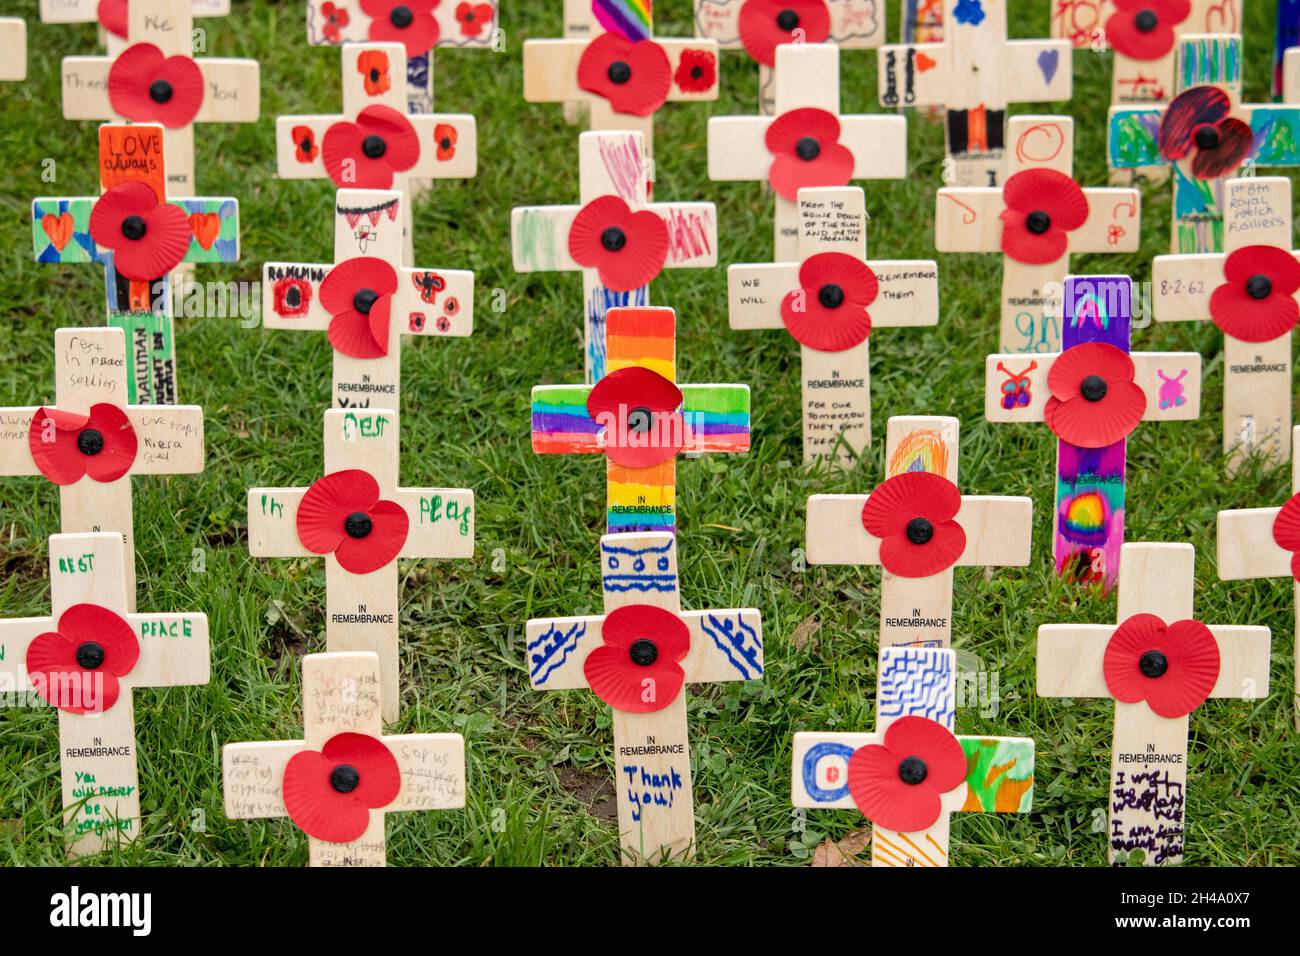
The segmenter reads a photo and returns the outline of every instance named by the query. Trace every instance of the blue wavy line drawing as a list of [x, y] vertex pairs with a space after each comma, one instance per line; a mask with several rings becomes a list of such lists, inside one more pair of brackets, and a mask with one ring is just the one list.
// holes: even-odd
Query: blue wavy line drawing
[[734, 618], [724, 618], [709, 613], [703, 620], [702, 627], [705, 633], [726, 657], [728, 661], [742, 678], [747, 680], [760, 678], [764, 672], [761, 661], [761, 642], [756, 629], [745, 621], [743, 615], [738, 614]]
[[[551, 675], [565, 664], [588, 629], [585, 621], [577, 621], [566, 631], [561, 632], [554, 623], [550, 623], [547, 629], [527, 645], [531, 664], [530, 671], [530, 678], [534, 687], [543, 687]], [[537, 653], [531, 653], [540, 646], [542, 650]]]
[[881, 718], [894, 718], [904, 716], [923, 716], [952, 728], [955, 715], [955, 678], [952, 653], [933, 649], [896, 647], [887, 649], [882, 655], [880, 668], [878, 711]]
[[662, 545], [642, 548], [630, 548], [602, 543], [601, 548], [605, 571], [601, 580], [606, 591], [617, 593], [632, 591], [673, 593], [677, 591], [677, 575], [672, 569], [670, 550], [674, 544], [670, 541]]

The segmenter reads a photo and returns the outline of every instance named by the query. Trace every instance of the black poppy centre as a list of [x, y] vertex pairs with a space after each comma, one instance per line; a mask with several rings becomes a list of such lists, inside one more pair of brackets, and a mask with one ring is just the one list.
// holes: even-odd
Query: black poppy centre
[[353, 295], [353, 306], [356, 311], [364, 315], [368, 316], [379, 297], [378, 293], [369, 288], [361, 288]]
[[623, 85], [629, 82], [632, 77], [632, 70], [630, 65], [624, 61], [619, 60], [611, 63], [607, 70], [607, 76], [610, 81], [617, 85]]
[[906, 528], [906, 536], [910, 543], [920, 546], [930, 542], [934, 534], [934, 526], [929, 520], [923, 517], [916, 517], [909, 522]]
[[1157, 13], [1151, 9], [1143, 9], [1137, 13], [1134, 19], [1134, 25], [1139, 32], [1146, 33], [1150, 33], [1158, 27], [1159, 19]]
[[831, 309], [839, 308], [843, 304], [845, 296], [842, 287], [837, 284], [831, 283], [822, 286], [818, 291], [818, 301], [824, 308]]
[[1252, 276], [1247, 280], [1246, 287], [1247, 294], [1253, 299], [1260, 300], [1267, 298], [1272, 293], [1272, 282], [1267, 275], [1257, 274]]
[[601, 238], [601, 243], [604, 248], [611, 252], [617, 252], [622, 250], [626, 246], [627, 238], [625, 231], [619, 227], [611, 226], [602, 231]]
[[75, 652], [75, 658], [79, 666], [87, 670], [95, 670], [102, 666], [105, 660], [105, 651], [101, 645], [92, 641], [80, 643]]
[[800, 138], [795, 145], [795, 154], [803, 161], [810, 162], [818, 158], [821, 151], [820, 142], [814, 137], [806, 136]]
[[363, 539], [369, 536], [373, 529], [373, 522], [370, 516], [363, 512], [353, 512], [346, 517], [344, 527], [347, 534], [354, 539]]
[[900, 761], [898, 769], [899, 778], [905, 783], [911, 785], [917, 785], [923, 782], [928, 775], [928, 768], [924, 760], [916, 756], [909, 756]]
[[404, 29], [410, 26], [415, 18], [413, 12], [408, 6], [402, 5], [393, 8], [389, 16], [390, 21], [393, 26], [400, 29]]
[[653, 412], [647, 406], [637, 406], [630, 410], [627, 417], [627, 427], [629, 432], [639, 434], [649, 433], [653, 424]]
[[124, 237], [129, 240], [136, 241], [143, 238], [147, 231], [147, 225], [145, 221], [141, 216], [135, 215], [130, 215], [123, 220], [121, 226], [121, 231]]
[[79, 433], [76, 440], [77, 449], [85, 456], [95, 456], [104, 450], [105, 441], [101, 432], [92, 428], [88, 428]]
[[360, 785], [360, 775], [356, 768], [348, 764], [340, 764], [331, 770], [330, 779], [330, 785], [336, 792], [344, 794], [354, 791]]
[[658, 649], [656, 644], [651, 640], [643, 638], [635, 641], [629, 646], [629, 657], [634, 664], [644, 667], [652, 665], [658, 659]]
[[1080, 385], [1080, 393], [1084, 399], [1090, 402], [1098, 402], [1106, 396], [1108, 389], [1105, 379], [1097, 375], [1089, 375], [1083, 379]]
[[792, 9], [787, 8], [782, 10], [777, 14], [776, 21], [777, 26], [782, 30], [786, 32], [792, 32], [798, 28], [800, 23], [800, 19], [797, 13]]
[[1158, 678], [1164, 675], [1168, 669], [1168, 661], [1166, 656], [1158, 650], [1149, 650], [1142, 655], [1139, 661], [1139, 668], [1142, 674], [1149, 678]]
[[1051, 225], [1051, 217], [1045, 212], [1041, 210], [1035, 210], [1028, 214], [1025, 220], [1025, 225], [1028, 231], [1036, 235], [1041, 235], [1049, 229]]
[[314, 144], [310, 135], [308, 135], [303, 137], [299, 144], [300, 150], [304, 153], [310, 153], [311, 150]]
[[1194, 135], [1194, 141], [1199, 150], [1212, 150], [1218, 147], [1220, 143], [1220, 136], [1217, 129], [1209, 125], [1198, 128]]
[[386, 154], [387, 146], [386, 142], [380, 135], [372, 134], [365, 137], [362, 143], [362, 151], [367, 158], [374, 160], [382, 158]]
[[165, 80], [159, 79], [152, 82], [149, 88], [149, 95], [152, 100], [159, 104], [164, 104], [168, 102], [172, 99], [174, 92], [171, 83]]

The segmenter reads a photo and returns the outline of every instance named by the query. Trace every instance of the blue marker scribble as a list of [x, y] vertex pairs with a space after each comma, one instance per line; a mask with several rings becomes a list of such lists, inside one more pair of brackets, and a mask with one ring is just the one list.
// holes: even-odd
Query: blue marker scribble
[[648, 305], [648, 288], [642, 287], [629, 291], [617, 292], [597, 284], [587, 302], [588, 354], [593, 384], [603, 378], [607, 371], [606, 340], [606, 315], [609, 309], [623, 307], [642, 307]]
[[881, 718], [895, 718], [905, 716], [922, 716], [936, 721], [951, 729], [955, 719], [955, 675], [953, 671], [954, 656], [949, 651], [929, 648], [895, 647], [885, 649], [881, 656], [878, 701], [878, 713]]
[[823, 742], [810, 747], [804, 757], [801, 773], [804, 790], [812, 801], [820, 803], [833, 803], [848, 796], [847, 772], [845, 772], [843, 782], [833, 788], [824, 788], [817, 781], [817, 770], [821, 761], [830, 758], [842, 760], [846, 764], [854, 752], [854, 748], [836, 742]]
[[632, 821], [640, 821], [646, 808], [652, 806], [661, 806], [672, 809], [676, 792], [684, 789], [683, 777], [677, 769], [670, 767], [665, 773], [656, 773], [638, 764], [629, 764], [622, 767], [622, 771], [627, 777], [627, 797], [631, 804]]
[[530, 663], [530, 678], [534, 687], [543, 687], [551, 675], [564, 665], [586, 632], [587, 626], [583, 620], [573, 623], [566, 631], [562, 631], [553, 623], [533, 641], [527, 645]]
[[979, 0], [959, 0], [953, 11], [953, 17], [957, 23], [977, 26], [985, 19], [986, 15]]
[[677, 591], [677, 576], [671, 569], [669, 553], [672, 546], [671, 540], [662, 545], [643, 548], [630, 548], [602, 543], [601, 547], [606, 569], [602, 579], [605, 590], [616, 593], [632, 591], [673, 593]]
[[742, 614], [737, 614], [734, 619], [709, 614], [704, 618], [702, 626], [704, 631], [744, 680], [760, 678], [764, 672], [761, 660], [762, 646], [757, 630], [743, 619]]

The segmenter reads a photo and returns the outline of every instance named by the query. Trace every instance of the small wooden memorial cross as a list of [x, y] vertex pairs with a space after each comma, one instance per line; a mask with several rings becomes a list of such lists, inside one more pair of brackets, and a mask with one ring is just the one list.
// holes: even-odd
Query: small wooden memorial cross
[[1030, 561], [1033, 507], [1029, 497], [963, 496], [957, 489], [959, 421], [953, 417], [892, 417], [888, 420], [885, 458], [887, 479], [869, 495], [813, 495], [808, 499], [807, 560], [811, 564], [882, 566], [880, 648], [901, 645], [945, 648], [951, 645], [954, 567], [1025, 567]]
[[775, 115], [775, 48], [781, 44], [802, 43], [831, 43], [842, 49], [866, 49], [880, 46], [886, 40], [885, 4], [879, 0], [694, 0], [695, 35], [715, 39], [723, 50], [742, 50], [758, 65], [759, 111], [764, 115]]
[[1140, 238], [1140, 193], [1134, 188], [1081, 188], [1073, 179], [1073, 119], [1065, 116], [1016, 116], [1007, 123], [1010, 146], [1006, 163], [1006, 176], [997, 187], [943, 187], [936, 192], [935, 245], [939, 252], [1002, 253], [1003, 266], [1000, 343], [1001, 351], [1025, 353], [1057, 352], [1061, 350], [1060, 288], [1069, 270], [1070, 253], [1129, 253], [1137, 251]]
[[127, 575], [129, 551], [118, 533], [54, 534], [49, 539], [51, 616], [0, 620], [0, 679], [9, 687], [59, 708], [59, 750], [65, 820], [72, 856], [84, 856], [139, 838], [141, 824], [133, 689], [208, 684], [210, 669], [208, 623], [204, 613], [133, 613], [128, 606]]
[[400, 700], [398, 649], [399, 595], [398, 558], [470, 558], [473, 553], [473, 492], [465, 489], [399, 488], [398, 416], [388, 409], [331, 409], [324, 413], [324, 474], [307, 488], [251, 488], [248, 493], [249, 550], [253, 557], [298, 558], [324, 556], [326, 571], [326, 641], [328, 651], [370, 650], [380, 655], [384, 720], [397, 720]]
[[[36, 198], [32, 203], [33, 252], [38, 263], [97, 263], [104, 268], [107, 324], [125, 330], [133, 358], [128, 366], [126, 400], [137, 404], [176, 404], [177, 394], [173, 298], [170, 273], [180, 263], [234, 262], [239, 260], [239, 208], [236, 198], [172, 197], [168, 196], [163, 127], [153, 124], [105, 124], [99, 128], [100, 197]], [[148, 216], [154, 228], [145, 228], [143, 216]], [[162, 204], [174, 208], [153, 212]]]
[[[1292, 496], [1283, 507], [1238, 509], [1219, 511], [1217, 518], [1217, 569], [1220, 580], [1236, 580], [1266, 578], [1294, 578], [1295, 607], [1300, 608], [1300, 558], [1295, 557], [1300, 550], [1300, 457], [1292, 457]], [[1300, 667], [1296, 667], [1295, 700], [1300, 704]], [[1295, 428], [1291, 438], [1293, 447], [1300, 447], [1300, 428]], [[1296, 659], [1300, 662], [1300, 641], [1296, 641]], [[1296, 632], [1300, 635], [1300, 616], [1297, 616]]]
[[390, 41], [402, 44], [406, 54], [404, 89], [400, 90], [407, 102], [406, 113], [432, 113], [434, 101], [434, 50], [438, 47], [457, 49], [500, 50], [497, 36], [498, 0], [469, 0], [435, 3], [429, 12], [417, 12], [399, 0], [353, 5], [345, 0], [307, 0], [307, 38], [311, 45], [330, 46], [370, 41]]
[[7, 18], [0, 18], [0, 81], [21, 81], [27, 78], [27, 45], [26, 22], [23, 18]]
[[878, 670], [875, 732], [801, 732], [794, 734], [791, 785], [793, 805], [802, 809], [859, 809], [872, 823], [872, 867], [939, 867], [949, 865], [950, 814], [961, 812], [1028, 813], [1032, 806], [1035, 747], [1033, 739], [984, 736], [954, 736], [957, 676], [956, 653], [949, 649], [925, 647], [881, 647]]
[[407, 204], [402, 223], [406, 235], [401, 264], [413, 264], [410, 203], [415, 180], [474, 178], [477, 168], [476, 118], [471, 114], [408, 114], [400, 78], [406, 74], [406, 52], [401, 43], [347, 43], [341, 48], [342, 82], [342, 110], [341, 114], [281, 115], [276, 118], [277, 176], [282, 179], [331, 179], [339, 189], [394, 189], [404, 194]]
[[1132, 283], [1128, 276], [1070, 276], [1064, 284], [1063, 352], [1048, 355], [998, 354], [986, 358], [985, 418], [994, 423], [1045, 422], [1058, 438], [1057, 476], [1053, 514], [1054, 557], [1058, 574], [1077, 583], [1100, 584], [1105, 592], [1113, 588], [1123, 542], [1127, 435], [1142, 421], [1179, 421], [1200, 417], [1201, 359], [1198, 353], [1131, 353]]
[[653, 863], [671, 859], [691, 859], [696, 849], [685, 685], [762, 679], [763, 655], [760, 613], [752, 608], [700, 611], [681, 611], [675, 536], [659, 532], [604, 535], [600, 542], [604, 615], [534, 619], [527, 622], [527, 664], [534, 690], [590, 689], [612, 709], [613, 743], [612, 756], [617, 794], [619, 833], [624, 863]]
[[128, 355], [120, 328], [57, 329], [54, 338], [55, 402], [50, 405], [0, 409], [0, 475], [42, 476], [59, 486], [62, 533], [112, 532], [121, 536], [125, 546], [123, 565], [128, 610], [136, 608], [131, 481], [135, 475], [195, 474], [204, 470], [204, 415], [199, 406], [140, 406], [126, 400]]
[[[636, 0], [628, 4], [621, 0], [563, 0], [563, 35], [566, 39], [589, 40], [607, 31], [632, 42], [653, 39], [653, 0]], [[564, 120], [572, 126], [582, 121], [586, 114], [587, 101], [566, 101], [564, 105]]]
[[[115, 57], [128, 46], [129, 18], [129, 0], [39, 0], [39, 17], [43, 24], [74, 23], [98, 23], [100, 40], [104, 45], [109, 55]], [[230, 12], [230, 0], [190, 0], [190, 10], [192, 18], [228, 16]]]
[[606, 459], [607, 493], [607, 529], [612, 532], [676, 530], [676, 459], [679, 454], [746, 452], [749, 447], [749, 386], [736, 384], [677, 385], [675, 368], [675, 312], [668, 308], [614, 308], [608, 314], [605, 342], [610, 372], [595, 386], [539, 385], [532, 390], [532, 445], [537, 454], [603, 454]]
[[799, 217], [796, 203], [798, 190], [810, 186], [845, 186], [851, 181], [901, 179], [907, 176], [906, 118], [899, 116], [865, 115], [840, 115], [839, 47], [828, 44], [784, 44], [775, 49], [774, 116], [710, 117], [708, 127], [708, 177], [715, 181], [766, 181], [774, 191], [774, 262], [791, 262], [799, 260]]
[[1258, 167], [1300, 166], [1300, 104], [1241, 104], [1241, 36], [1196, 36], [1179, 39], [1178, 93], [1170, 103], [1110, 108], [1108, 123], [1108, 149], [1111, 168], [1124, 169], [1167, 166], [1173, 177], [1173, 214], [1171, 218], [1171, 253], [1210, 253], [1224, 251], [1224, 184], [1228, 178], [1253, 174]]
[[803, 416], [803, 457], [806, 462], [830, 456], [849, 466], [869, 448], [871, 442], [869, 336], [876, 328], [937, 325], [939, 314], [937, 264], [932, 260], [868, 260], [865, 197], [861, 187], [804, 188], [797, 193], [800, 224], [797, 261], [772, 264], [738, 264], [728, 267], [729, 324], [734, 329], [785, 329], [800, 344]]
[[256, 122], [259, 117], [259, 63], [255, 60], [220, 58], [193, 59], [192, 15], [189, 0], [130, 0], [128, 8], [128, 46], [115, 56], [65, 57], [62, 62], [63, 113], [68, 120], [157, 122], [168, 129], [164, 138], [168, 195], [185, 197], [196, 194], [194, 140], [194, 124]]
[[1071, 47], [1062, 40], [1007, 40], [1007, 0], [943, 0], [943, 38], [941, 42], [883, 46], [877, 51], [879, 103], [887, 107], [939, 106], [946, 109], [945, 127], [948, 159], [945, 165], [944, 182], [959, 186], [997, 186], [1002, 182], [1006, 157], [1005, 122], [1009, 102], [1068, 101], [1072, 92]]
[[1224, 253], [1155, 257], [1152, 269], [1152, 308], [1156, 321], [1211, 320], [1223, 331], [1224, 401], [1223, 447], [1233, 471], [1244, 456], [1260, 450], [1273, 462], [1285, 462], [1290, 454], [1292, 383], [1292, 332], [1300, 311], [1300, 251], [1293, 251], [1291, 180], [1283, 177], [1250, 177], [1227, 180], [1224, 186]]
[[398, 191], [347, 189], [337, 191], [334, 221], [334, 264], [264, 263], [262, 319], [267, 328], [295, 331], [327, 331], [333, 349], [332, 406], [337, 408], [377, 406], [398, 408], [400, 402], [400, 363], [403, 340], [408, 336], [447, 338], [469, 336], [473, 329], [473, 272], [456, 270], [401, 267], [403, 209], [410, 200]]
[[368, 652], [309, 654], [302, 659], [303, 740], [237, 743], [222, 747], [222, 768], [225, 815], [230, 819], [289, 818], [308, 835], [309, 864], [314, 867], [370, 867], [386, 865], [385, 817], [389, 813], [463, 808], [466, 786], [463, 736], [452, 733], [382, 735], [386, 706], [378, 656]]
[[649, 305], [649, 283], [664, 268], [708, 268], [717, 264], [716, 210], [712, 202], [647, 203], [644, 188], [645, 157], [641, 133], [603, 131], [582, 133], [579, 140], [580, 206], [520, 206], [512, 210], [512, 250], [515, 271], [581, 271], [583, 286], [584, 366], [587, 383], [600, 381], [606, 372], [605, 319], [610, 308]]
[[1040, 697], [1111, 698], [1115, 701], [1109, 808], [1109, 861], [1119, 862], [1118, 854], [1141, 850], [1146, 866], [1183, 862], [1189, 715], [1208, 698], [1262, 699], [1269, 693], [1269, 628], [1208, 626], [1193, 617], [1195, 551], [1189, 543], [1130, 543], [1123, 545], [1118, 592], [1117, 625], [1049, 624], [1039, 626], [1037, 642], [1037, 692]]

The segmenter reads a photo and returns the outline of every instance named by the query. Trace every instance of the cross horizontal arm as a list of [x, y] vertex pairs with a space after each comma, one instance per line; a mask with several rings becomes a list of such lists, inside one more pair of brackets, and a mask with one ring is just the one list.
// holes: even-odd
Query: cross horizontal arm
[[[866, 262], [876, 276], [880, 288], [876, 300], [867, 307], [873, 327], [911, 327], [937, 325], [939, 315], [937, 265], [933, 260], [902, 260], [870, 261]], [[780, 308], [787, 294], [797, 289], [800, 266], [796, 263], [736, 264], [728, 267], [728, 310], [730, 327], [734, 329], [779, 329], [785, 327]]]
[[1022, 39], [1008, 41], [1001, 51], [1003, 86], [1007, 101], [1021, 103], [1070, 100], [1072, 93], [1071, 47], [1067, 41]]
[[1115, 170], [1168, 165], [1168, 161], [1161, 156], [1158, 144], [1158, 132], [1164, 113], [1163, 107], [1111, 107], [1108, 113], [1107, 141], [1108, 165]]
[[[128, 474], [145, 475], [194, 474], [202, 471], [204, 466], [204, 433], [203, 412], [201, 406], [126, 406], [124, 410], [137, 436], [137, 452]], [[19, 476], [35, 476], [41, 473], [30, 452], [29, 431], [40, 406], [0, 409], [0, 474]]]
[[[33, 250], [36, 261], [46, 263], [108, 262], [113, 251], [99, 247], [89, 232], [89, 219], [98, 197], [80, 197], [68, 198], [38, 197], [32, 204], [32, 228]], [[173, 198], [169, 204], [182, 210], [190, 224], [189, 244], [182, 261], [196, 263], [235, 262], [240, 257], [238, 201], [231, 197], [196, 198]]]
[[[192, 123], [252, 123], [258, 120], [260, 112], [260, 66], [257, 60], [226, 58], [203, 58], [195, 60], [204, 78], [204, 97]], [[122, 118], [113, 110], [108, 93], [108, 76], [114, 62], [113, 57], [65, 57], [62, 62], [63, 116], [69, 120], [112, 120]]]
[[[952, 93], [952, 73], [948, 48], [943, 42], [906, 45], [887, 44], [880, 47], [877, 52], [878, 97], [880, 105], [892, 108], [903, 106], [945, 106]], [[911, 99], [899, 92], [900, 86], [906, 90], [910, 81]], [[926, 69], [917, 69], [918, 61], [934, 64]]]
[[1210, 296], [1222, 279], [1223, 254], [1159, 255], [1154, 258], [1152, 268], [1152, 314], [1154, 319], [1161, 322], [1180, 321], [1205, 321], [1210, 319], [1209, 304]]
[[52, 616], [39, 617], [0, 619], [0, 665], [0, 694], [31, 691], [26, 662], [27, 648], [38, 635], [55, 629], [56, 621]]
[[683, 452], [687, 454], [708, 453], [736, 453], [748, 451], [750, 444], [750, 390], [748, 385], [718, 384], [680, 385], [683, 398], [682, 412], [689, 430]]
[[[533, 39], [523, 43], [524, 96], [525, 102], [589, 102], [604, 99], [580, 88], [577, 83], [578, 66], [591, 41], [586, 39]], [[717, 42], [709, 39], [664, 38], [652, 40], [667, 55], [670, 75], [676, 76], [684, 53], [688, 51], [710, 52], [716, 57], [718, 50]], [[719, 84], [715, 83], [700, 91], [686, 91], [675, 81], [669, 84], [666, 101], [709, 101], [718, 99]]]
[[[1024, 354], [993, 354], [986, 358], [985, 417], [990, 422], [1043, 422], [1046, 402], [1052, 397], [1046, 381], [1052, 365], [1060, 353], [1031, 357]], [[1145, 352], [1131, 354], [1135, 369], [1134, 381], [1143, 391], [1148, 401], [1142, 420], [1170, 421], [1196, 419], [1200, 413], [1201, 379], [1201, 356], [1192, 352]], [[1001, 401], [1008, 373], [998, 369], [999, 364], [1029, 380], [1029, 398], [1027, 404], [1004, 408]], [[1160, 402], [1161, 372], [1168, 378], [1180, 377], [1185, 404], [1162, 408]], [[1027, 367], [1036, 363], [1035, 369]]]
[[[468, 114], [414, 114], [406, 117], [413, 127], [420, 145], [419, 158], [411, 168], [401, 171], [403, 175], [434, 179], [461, 179], [475, 177], [477, 169], [477, 141], [475, 116]], [[282, 179], [302, 179], [327, 178], [321, 145], [328, 129], [335, 124], [353, 121], [354, 117], [338, 115], [281, 115], [276, 119], [276, 142], [277, 176]], [[437, 145], [439, 125], [454, 131], [455, 147], [451, 155], [439, 159]], [[314, 158], [304, 159], [300, 152], [303, 129], [309, 130], [317, 147]]]
[[[748, 385], [681, 385], [683, 397], [682, 412], [689, 430], [682, 452], [687, 453], [724, 452], [742, 452], [748, 450], [750, 434], [750, 398]], [[541, 454], [599, 454], [604, 452], [600, 425], [589, 415], [586, 405], [592, 386], [547, 385], [534, 387], [532, 394], [532, 441], [534, 452]]]
[[[553, 271], [579, 271], [585, 268], [571, 258], [568, 240], [573, 221], [583, 207], [577, 205], [515, 207], [512, 211], [512, 258], [516, 272]], [[660, 217], [667, 227], [669, 242], [665, 268], [710, 268], [717, 264], [716, 210], [712, 202], [652, 203], [646, 208]]]
[[135, 667], [123, 680], [124, 685], [139, 688], [152, 688], [208, 684], [210, 677], [211, 661], [207, 615], [200, 613], [150, 613], [128, 615], [127, 619], [140, 641], [141, 655]]
[[[39, 0], [39, 15], [42, 23], [89, 23], [96, 22], [98, 18], [98, 0]], [[230, 13], [230, 0], [191, 0], [189, 14], [193, 17], [224, 17]]]
[[1235, 580], [1259, 578], [1283, 578], [1292, 576], [1292, 554], [1277, 544], [1273, 536], [1273, 526], [1280, 508], [1256, 508], [1219, 511], [1217, 518], [1217, 569], [1220, 580]]
[[[712, 117], [708, 125], [708, 177], [716, 181], [765, 181], [774, 160], [764, 141], [772, 117]], [[839, 142], [850, 150], [855, 158], [851, 180], [906, 178], [907, 173], [906, 140], [906, 119], [901, 116], [839, 116], [841, 128]]]
[[592, 386], [547, 385], [534, 387], [532, 391], [532, 449], [539, 454], [603, 454], [603, 446], [599, 437], [600, 427], [588, 413], [586, 405]]
[[[939, 252], [996, 252], [1000, 250], [1004, 224], [1001, 217], [1005, 209], [1002, 190], [983, 187], [948, 187], [936, 191], [935, 246]], [[1136, 225], [1139, 208], [1139, 196], [1136, 190], [1125, 188], [1089, 188], [1083, 190], [1089, 211], [1085, 224], [1068, 233], [1068, 252], [1133, 252], [1138, 248], [1140, 234]]]
[[1088, 204], [1088, 217], [1083, 225], [1068, 233], [1068, 252], [1075, 253], [1135, 252], [1139, 248], [1140, 232], [1137, 225], [1140, 206], [1140, 197], [1137, 189], [1121, 188], [1084, 188], [1083, 192]]

